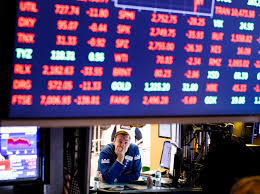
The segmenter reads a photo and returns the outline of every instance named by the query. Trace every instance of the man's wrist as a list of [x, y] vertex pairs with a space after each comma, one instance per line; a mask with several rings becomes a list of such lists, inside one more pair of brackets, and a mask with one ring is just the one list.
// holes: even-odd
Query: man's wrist
[[125, 157], [119, 156], [118, 155], [117, 160], [119, 163], [123, 164], [124, 158]]

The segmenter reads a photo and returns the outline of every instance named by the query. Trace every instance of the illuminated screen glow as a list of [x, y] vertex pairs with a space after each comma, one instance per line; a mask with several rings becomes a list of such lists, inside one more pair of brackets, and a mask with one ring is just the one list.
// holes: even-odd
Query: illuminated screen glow
[[166, 141], [165, 141], [163, 145], [162, 155], [161, 156], [160, 167], [168, 169], [170, 169], [171, 163], [171, 150], [172, 146], [170, 142]]
[[39, 170], [39, 152], [37, 148], [38, 136], [38, 127], [0, 127], [0, 181], [6, 181], [29, 180], [33, 180], [40, 177]]
[[24, 1], [20, 0], [17, 4], [17, 19], [15, 37], [15, 46], [13, 56], [12, 79], [9, 118], [68, 118], [121, 117], [178, 116], [239, 115], [260, 114], [260, 0], [175, 0], [170, 1], [146, 0], [75, 0], [53, 1], [39, 0]]

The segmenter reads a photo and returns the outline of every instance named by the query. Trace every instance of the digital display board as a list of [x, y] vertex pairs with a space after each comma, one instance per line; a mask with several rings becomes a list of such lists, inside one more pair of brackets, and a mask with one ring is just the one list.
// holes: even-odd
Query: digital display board
[[85, 118], [108, 117], [204, 116], [212, 115], [243, 115], [260, 114], [260, 0], [172, 0], [167, 1], [153, 0], [51, 0], [33, 0], [29, 1], [21, 0], [17, 2], [17, 13], [15, 39], [13, 55], [12, 77], [9, 118]]
[[0, 127], [0, 183], [2, 182], [24, 180], [33, 180], [40, 177], [39, 152], [38, 147], [37, 149], [37, 144], [39, 140], [38, 133], [38, 128], [30, 126], [31, 127]]

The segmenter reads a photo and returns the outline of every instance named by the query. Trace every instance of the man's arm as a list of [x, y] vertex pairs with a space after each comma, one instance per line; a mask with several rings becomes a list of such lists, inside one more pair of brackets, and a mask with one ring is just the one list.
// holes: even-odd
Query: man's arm
[[120, 174], [121, 174], [123, 170], [123, 166], [124, 165], [120, 164], [116, 159], [114, 163], [111, 163], [111, 157], [106, 153], [102, 153], [101, 151], [99, 159], [99, 170], [101, 171], [102, 177], [106, 183], [110, 183], [108, 184], [114, 183], [115, 179], [117, 179]]
[[128, 174], [123, 174], [125, 175], [120, 176], [117, 178], [118, 182], [127, 183], [137, 180], [140, 176], [141, 167], [142, 167], [141, 161], [141, 157], [138, 147], [136, 151], [135, 150], [135, 155], [133, 159], [133, 167], [132, 171]]

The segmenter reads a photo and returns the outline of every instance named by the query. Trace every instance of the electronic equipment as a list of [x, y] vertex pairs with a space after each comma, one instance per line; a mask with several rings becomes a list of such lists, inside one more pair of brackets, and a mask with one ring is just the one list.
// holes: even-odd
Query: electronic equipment
[[170, 177], [173, 179], [173, 183], [177, 183], [178, 179], [180, 176], [183, 163], [182, 149], [178, 147], [175, 143], [169, 141], [165, 141], [163, 145], [162, 153], [160, 163], [160, 167], [163, 168], [168, 169]]
[[[88, 118], [151, 117], [206, 116], [254, 115], [260, 114], [259, 80], [260, 76], [259, 46], [260, 42], [259, 30], [259, 5], [258, 1], [185, 0], [170, 1], [165, 4], [163, 1], [150, 1], [100, 0], [96, 1], [80, 0], [61, 2], [57, 0], [49, 1], [27, 1], [17, 0], [16, 28], [13, 37], [14, 41], [12, 62], [6, 63], [11, 69], [9, 118]], [[10, 45], [4, 49], [4, 53], [9, 51]]]
[[160, 162], [160, 166], [161, 168], [170, 169], [171, 164], [171, 160], [172, 154], [171, 155], [172, 150], [172, 146], [170, 142], [169, 141], [165, 141], [163, 145], [162, 153]]
[[42, 165], [40, 156], [39, 143], [39, 128], [36, 126], [11, 126], [9, 127], [0, 127], [0, 184], [5, 184], [11, 182], [16, 183], [28, 181], [42, 180], [42, 168], [41, 170]]

